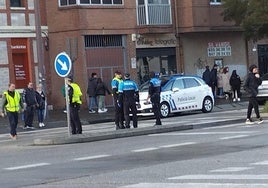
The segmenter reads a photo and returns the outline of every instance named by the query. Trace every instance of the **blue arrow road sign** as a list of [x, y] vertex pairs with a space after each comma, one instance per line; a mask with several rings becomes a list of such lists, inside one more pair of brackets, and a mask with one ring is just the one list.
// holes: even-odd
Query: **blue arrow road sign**
[[72, 63], [70, 57], [64, 52], [60, 53], [56, 56], [54, 63], [55, 68], [56, 72], [60, 77], [64, 77], [68, 76], [68, 75], [70, 72], [72, 67]]

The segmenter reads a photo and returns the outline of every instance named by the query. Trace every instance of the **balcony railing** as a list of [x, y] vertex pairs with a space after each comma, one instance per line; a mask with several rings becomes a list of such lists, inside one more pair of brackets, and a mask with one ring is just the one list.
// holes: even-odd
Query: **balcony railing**
[[152, 4], [152, 5], [145, 6], [147, 5], [138, 5], [137, 10], [137, 19], [138, 25], [165, 25], [172, 24], [171, 13], [171, 6], [167, 4], [168, 5], [158, 5]]

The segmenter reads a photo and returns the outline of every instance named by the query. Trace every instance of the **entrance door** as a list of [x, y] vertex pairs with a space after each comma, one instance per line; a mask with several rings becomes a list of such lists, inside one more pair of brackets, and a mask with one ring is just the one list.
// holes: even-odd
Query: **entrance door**
[[268, 45], [258, 45], [258, 60], [260, 73], [263, 74], [268, 73]]
[[13, 53], [12, 56], [14, 69], [15, 81], [16, 88], [25, 88], [27, 85], [30, 79], [29, 67], [28, 64], [27, 57], [27, 53]]

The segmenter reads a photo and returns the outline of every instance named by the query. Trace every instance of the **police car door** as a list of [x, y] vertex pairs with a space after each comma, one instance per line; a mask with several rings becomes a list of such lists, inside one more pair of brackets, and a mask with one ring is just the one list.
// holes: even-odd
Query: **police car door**
[[184, 103], [188, 105], [183, 107], [188, 111], [190, 110], [194, 110], [199, 108], [198, 105], [200, 103], [198, 103], [201, 99], [202, 93], [198, 90], [200, 90], [200, 83], [193, 77], [183, 78], [185, 88], [184, 92], [185, 94], [184, 99], [186, 102]]
[[185, 94], [184, 83], [182, 78], [177, 78], [174, 82], [171, 91], [171, 97], [173, 104], [169, 104], [171, 105], [171, 111], [173, 112], [184, 111], [184, 107], [187, 106], [187, 101], [185, 99]]

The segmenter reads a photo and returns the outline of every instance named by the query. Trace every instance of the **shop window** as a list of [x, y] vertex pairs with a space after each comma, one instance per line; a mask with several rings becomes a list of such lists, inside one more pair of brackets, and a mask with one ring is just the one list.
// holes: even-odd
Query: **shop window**
[[0, 13], [0, 22], [2, 26], [6, 26], [7, 24], [7, 14], [5, 13]]
[[11, 25], [14, 26], [25, 26], [26, 22], [25, 21], [25, 14], [23, 13], [11, 13]]

